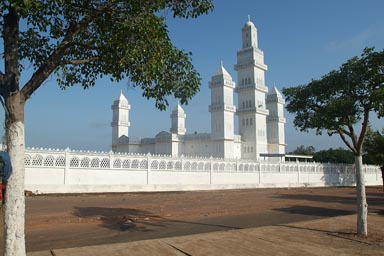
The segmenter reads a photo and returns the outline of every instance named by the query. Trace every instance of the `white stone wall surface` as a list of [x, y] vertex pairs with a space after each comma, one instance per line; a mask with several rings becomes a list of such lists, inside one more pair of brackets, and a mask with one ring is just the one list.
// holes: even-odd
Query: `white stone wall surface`
[[[26, 176], [26, 189], [36, 193], [76, 193], [154, 191], [208, 190], [217, 189], [231, 189], [269, 187], [310, 187], [337, 186], [355, 186], [354, 165], [312, 163], [255, 161], [235, 159], [203, 158], [174, 157], [166, 155], [156, 155], [130, 154], [107, 152], [101, 152], [48, 149], [39, 149], [31, 148], [26, 150], [25, 158]], [[382, 185], [380, 167], [366, 165], [364, 169], [366, 185]]]

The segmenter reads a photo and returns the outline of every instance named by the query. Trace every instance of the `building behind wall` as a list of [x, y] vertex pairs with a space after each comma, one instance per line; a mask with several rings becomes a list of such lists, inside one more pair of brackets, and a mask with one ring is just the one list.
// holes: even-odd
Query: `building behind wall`
[[[122, 93], [112, 106], [113, 113], [112, 130], [112, 150], [118, 152], [163, 154], [177, 156], [184, 155], [206, 157], [216, 157], [229, 159], [234, 158], [251, 159], [255, 160], [260, 158], [260, 154], [285, 154], [285, 136], [284, 99], [275, 86], [269, 91], [265, 83], [265, 74], [267, 67], [264, 63], [264, 53], [258, 47], [257, 29], [249, 18], [242, 30], [242, 47], [237, 53], [237, 63], [235, 67], [238, 79], [237, 88], [231, 76], [222, 64], [212, 77], [209, 83], [211, 94], [211, 103], [208, 108], [211, 115], [211, 133], [196, 133], [188, 134], [185, 125], [186, 114], [179, 104], [172, 110], [170, 131], [161, 131], [153, 138], [143, 138], [137, 139], [128, 137], [130, 105]], [[235, 134], [235, 114], [237, 114], [239, 134]], [[238, 100], [238, 108], [234, 104], [234, 90], [237, 94]]]

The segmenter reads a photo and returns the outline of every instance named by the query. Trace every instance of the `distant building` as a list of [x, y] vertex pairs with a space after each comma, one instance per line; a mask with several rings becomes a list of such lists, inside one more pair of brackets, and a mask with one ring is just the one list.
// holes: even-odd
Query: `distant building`
[[[112, 130], [112, 151], [119, 152], [162, 154], [177, 156], [184, 155], [190, 156], [253, 159], [260, 159], [262, 155], [285, 155], [285, 128], [284, 107], [285, 101], [275, 85], [269, 93], [265, 81], [265, 74], [267, 67], [264, 63], [264, 52], [258, 49], [257, 30], [253, 23], [248, 19], [242, 30], [242, 49], [237, 52], [237, 63], [235, 67], [238, 79], [237, 88], [231, 76], [222, 65], [212, 77], [209, 86], [211, 90], [211, 102], [209, 109], [211, 116], [211, 133], [198, 133], [188, 134], [185, 125], [186, 114], [179, 104], [171, 112], [171, 127], [169, 132], [161, 131], [153, 138], [145, 138], [137, 139], [129, 137], [128, 133], [129, 125], [129, 114], [130, 106], [128, 101], [122, 93], [112, 106], [113, 113]], [[234, 117], [236, 113], [238, 117], [239, 134], [234, 133], [235, 128]], [[238, 100], [238, 108], [234, 104], [234, 90], [237, 94]]]

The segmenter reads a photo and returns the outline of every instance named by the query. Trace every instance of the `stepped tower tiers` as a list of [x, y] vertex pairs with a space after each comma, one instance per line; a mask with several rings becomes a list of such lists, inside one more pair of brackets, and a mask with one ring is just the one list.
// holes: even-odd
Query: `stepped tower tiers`
[[[163, 154], [175, 156], [186, 156], [215, 157], [227, 159], [248, 159], [252, 161], [267, 157], [269, 161], [285, 155], [285, 129], [284, 106], [285, 102], [282, 96], [274, 85], [269, 94], [265, 81], [265, 74], [267, 67], [264, 63], [264, 53], [258, 47], [258, 37], [256, 28], [248, 16], [248, 20], [242, 28], [242, 47], [237, 53], [237, 62], [234, 67], [237, 72], [237, 86], [222, 63], [208, 84], [211, 92], [211, 102], [209, 106], [209, 111], [211, 115], [211, 133], [199, 133], [187, 134], [185, 125], [186, 115], [179, 103], [170, 113], [171, 123], [170, 132], [161, 131], [153, 137], [143, 138], [128, 138], [130, 104], [122, 93], [112, 106], [113, 113], [112, 128], [112, 150], [116, 152]], [[238, 134], [235, 134], [235, 114], [238, 114]], [[237, 94], [237, 106], [234, 105], [234, 90]]]
[[211, 135], [213, 156], [224, 158], [233, 158], [235, 149], [234, 148], [234, 114], [236, 111], [233, 100], [233, 93], [235, 86], [235, 84], [230, 75], [221, 63], [220, 67], [212, 77], [208, 87], [211, 89], [211, 104], [209, 107], [209, 111], [211, 114]]
[[286, 121], [284, 117], [284, 107], [285, 101], [275, 85], [271, 91], [267, 96], [266, 104], [269, 111], [269, 115], [267, 118], [267, 126], [268, 152], [271, 154], [285, 154], [285, 123]]
[[238, 96], [238, 108], [237, 112], [238, 116], [239, 133], [242, 137], [242, 158], [247, 159], [255, 159], [259, 158], [260, 153], [268, 153], [267, 142], [267, 127], [266, 122], [269, 112], [266, 108], [266, 104], [265, 100], [268, 89], [265, 84], [265, 74], [267, 67], [264, 63], [264, 52], [258, 49], [257, 34], [257, 30], [248, 16], [248, 20], [242, 29], [242, 48], [237, 53], [237, 63], [235, 66], [238, 78], [238, 85], [236, 89]]
[[171, 125], [170, 132], [179, 135], [185, 135], [186, 131], [185, 124], [186, 115], [183, 109], [180, 105], [179, 102], [176, 107], [173, 110], [170, 116], [171, 118]]
[[114, 101], [113, 105], [111, 106], [113, 113], [113, 117], [111, 125], [112, 127], [112, 148], [113, 148], [119, 143], [119, 139], [123, 137], [129, 138], [128, 137], [128, 130], [130, 125], [129, 118], [129, 111], [131, 106], [129, 105], [128, 101], [121, 91], [118, 99]]

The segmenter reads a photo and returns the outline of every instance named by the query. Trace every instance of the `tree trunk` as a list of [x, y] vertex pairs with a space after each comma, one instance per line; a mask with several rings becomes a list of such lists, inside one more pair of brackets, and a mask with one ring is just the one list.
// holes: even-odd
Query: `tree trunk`
[[384, 191], [384, 166], [382, 166], [380, 167], [381, 171], [383, 184], [383, 193]]
[[368, 232], [367, 227], [367, 223], [368, 205], [366, 200], [365, 183], [363, 167], [362, 159], [362, 155], [356, 155], [355, 158], [356, 178], [357, 200], [357, 234], [367, 236]]
[[24, 226], [25, 220], [25, 198], [24, 194], [25, 180], [25, 168], [24, 159], [25, 149], [24, 126], [24, 111], [25, 99], [21, 92], [17, 91], [8, 98], [6, 102], [8, 112], [6, 116], [6, 131], [8, 151], [12, 165], [12, 173], [7, 183], [6, 190], [4, 218], [5, 227], [4, 228], [4, 236], [5, 240], [4, 253], [5, 256], [22, 256], [26, 255]]

